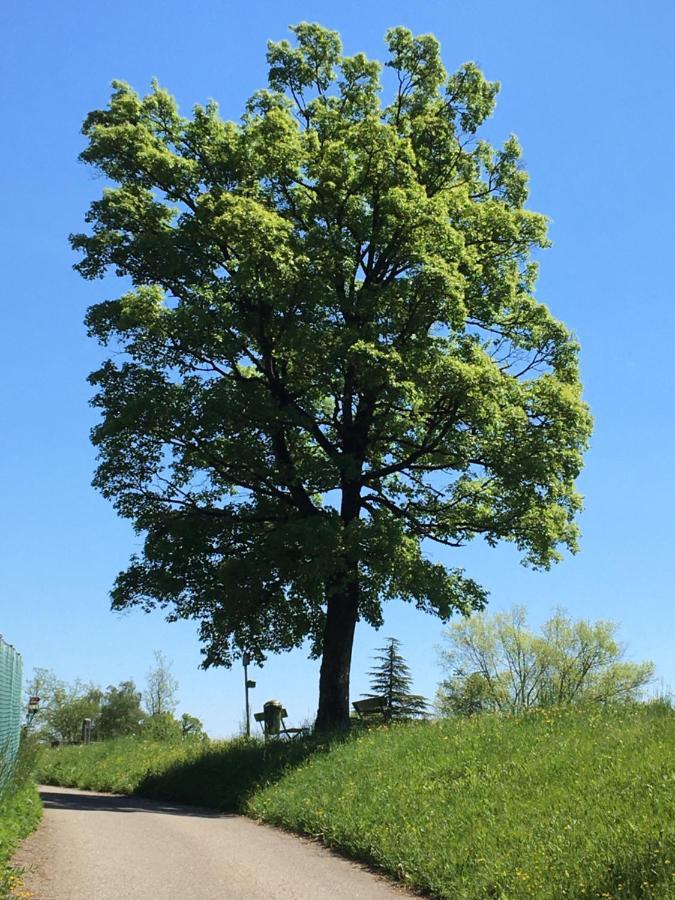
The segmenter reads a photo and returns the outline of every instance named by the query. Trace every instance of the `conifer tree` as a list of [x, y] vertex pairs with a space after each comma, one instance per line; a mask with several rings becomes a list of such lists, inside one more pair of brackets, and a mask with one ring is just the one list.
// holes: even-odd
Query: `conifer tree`
[[371, 691], [366, 697], [371, 698], [385, 698], [385, 721], [402, 720], [425, 714], [428, 704], [424, 697], [410, 692], [412, 681], [409, 667], [399, 651], [400, 641], [390, 636], [385, 647], [379, 648], [374, 658], [376, 665], [369, 671]]

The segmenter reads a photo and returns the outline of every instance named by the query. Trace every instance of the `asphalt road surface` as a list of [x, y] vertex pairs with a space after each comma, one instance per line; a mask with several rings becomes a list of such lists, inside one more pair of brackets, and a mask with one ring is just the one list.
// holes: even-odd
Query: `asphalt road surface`
[[45, 810], [43, 823], [18, 852], [15, 863], [28, 869], [23, 887], [37, 900], [212, 900], [361, 900], [401, 900], [408, 895], [365, 869], [339, 857], [316, 844], [239, 816], [225, 815], [202, 809], [149, 801], [133, 797], [79, 791], [57, 787], [45, 787], [41, 789]]

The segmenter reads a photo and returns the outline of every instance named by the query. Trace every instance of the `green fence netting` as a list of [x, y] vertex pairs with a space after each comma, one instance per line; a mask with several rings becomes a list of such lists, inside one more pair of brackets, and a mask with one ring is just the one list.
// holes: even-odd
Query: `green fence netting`
[[22, 711], [22, 659], [20, 654], [0, 637], [0, 792], [12, 774], [19, 746]]

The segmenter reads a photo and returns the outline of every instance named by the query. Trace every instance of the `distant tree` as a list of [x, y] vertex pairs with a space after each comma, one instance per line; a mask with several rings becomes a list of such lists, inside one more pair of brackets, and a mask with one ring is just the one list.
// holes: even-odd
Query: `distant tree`
[[28, 724], [29, 730], [42, 737], [47, 737], [47, 723], [50, 711], [54, 704], [54, 697], [58, 687], [65, 688], [65, 683], [58, 678], [53, 671], [43, 667], [38, 667], [33, 670], [32, 676], [25, 686], [25, 701], [26, 709], [30, 697], [39, 697], [39, 706], [37, 711], [33, 713]]
[[616, 640], [617, 625], [606, 621], [573, 620], [560, 609], [543, 625], [539, 635], [529, 630], [524, 607], [515, 607], [511, 612], [492, 615], [478, 614], [450, 625], [445, 635], [448, 646], [441, 654], [442, 664], [449, 674], [439, 687], [435, 704], [442, 714], [471, 714], [483, 711], [518, 712], [527, 708], [576, 704], [624, 702], [639, 699], [644, 688], [653, 677], [654, 667], [651, 662], [638, 664], [623, 660], [625, 649]]
[[401, 720], [423, 715], [427, 710], [428, 704], [425, 698], [410, 692], [412, 681], [409, 668], [399, 651], [400, 643], [396, 638], [389, 637], [385, 647], [379, 648], [374, 658], [377, 665], [369, 671], [370, 681], [370, 693], [364, 697], [380, 697], [385, 699], [385, 709], [384, 718], [388, 721]]
[[87, 212], [88, 233], [73, 235], [72, 246], [84, 254], [76, 269], [88, 279], [114, 272], [129, 286], [121, 297], [93, 305], [86, 318], [90, 334], [113, 351], [91, 379], [102, 419], [92, 435], [100, 458], [95, 484], [146, 540], [112, 590], [114, 608], [168, 606], [170, 619], [198, 619], [208, 665], [230, 665], [244, 647], [260, 662], [265, 654], [300, 646], [306, 639], [321, 661], [317, 728], [349, 726], [349, 682], [356, 622], [380, 623], [383, 601], [398, 597], [442, 618], [483, 607], [486, 592], [462, 572], [428, 558], [429, 541], [456, 548], [482, 534], [490, 545], [510, 540], [534, 566], [547, 567], [576, 542], [580, 499], [574, 487], [590, 432], [590, 417], [581, 397], [577, 342], [535, 295], [536, 257], [547, 244], [545, 217], [527, 208], [527, 179], [514, 136], [495, 149], [478, 133], [494, 107], [498, 87], [471, 62], [448, 74], [436, 38], [399, 27], [389, 30], [384, 92], [380, 64], [362, 54], [344, 55], [338, 33], [303, 22], [292, 29], [295, 40], [268, 44], [269, 85], [252, 96], [239, 122], [223, 121], [214, 102], [182, 117], [171, 94], [156, 85], [145, 98], [117, 81], [108, 107], [91, 112], [82, 127], [88, 143], [80, 157], [104, 176], [106, 187]]
[[79, 680], [69, 684], [61, 680], [50, 670], [43, 668], [36, 668], [27, 686], [27, 696], [40, 696], [40, 709], [30, 722], [30, 730], [45, 740], [73, 743], [81, 739], [83, 719], [91, 719], [95, 730], [99, 718], [103, 694], [100, 688], [90, 683], [84, 683]]
[[469, 716], [482, 712], [499, 708], [495, 703], [492, 693], [493, 687], [480, 672], [474, 672], [464, 675], [459, 669], [454, 677], [445, 680], [439, 688], [436, 699], [436, 707], [443, 716], [451, 714]]
[[176, 695], [178, 688], [178, 680], [172, 675], [171, 668], [172, 664], [161, 651], [154, 651], [155, 664], [148, 672], [146, 678], [146, 691], [144, 695], [144, 702], [146, 710], [151, 717], [173, 712], [177, 704]]
[[141, 706], [141, 693], [137, 691], [136, 686], [133, 681], [129, 680], [120, 683], [117, 687], [109, 685], [102, 699], [97, 731], [99, 737], [106, 739], [138, 733], [142, 728], [143, 713]]
[[83, 722], [86, 718], [91, 720], [95, 732], [101, 707], [102, 691], [94, 685], [86, 685], [77, 681], [64, 691], [56, 694], [55, 705], [49, 717], [49, 724], [52, 731], [52, 737], [66, 743], [74, 743], [81, 740]]
[[181, 724], [171, 712], [160, 712], [145, 718], [143, 724], [142, 733], [145, 738], [158, 741], [175, 741], [181, 738], [183, 733]]
[[183, 713], [180, 720], [180, 724], [183, 736], [200, 736], [204, 734], [203, 723], [196, 717], [186, 713]]

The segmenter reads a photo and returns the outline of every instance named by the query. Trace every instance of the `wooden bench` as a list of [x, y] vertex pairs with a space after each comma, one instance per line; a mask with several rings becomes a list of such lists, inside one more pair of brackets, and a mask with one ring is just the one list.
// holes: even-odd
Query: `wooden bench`
[[386, 698], [382, 697], [369, 697], [364, 699], [352, 702], [352, 706], [359, 717], [359, 719], [366, 720], [370, 717], [378, 717], [387, 718], [387, 707]]

